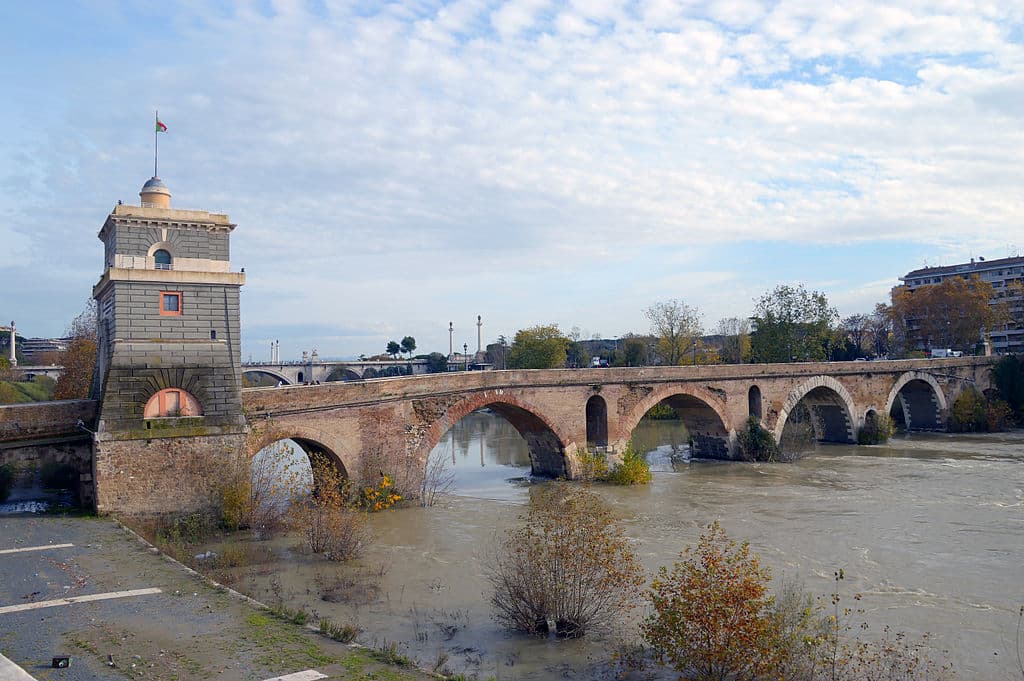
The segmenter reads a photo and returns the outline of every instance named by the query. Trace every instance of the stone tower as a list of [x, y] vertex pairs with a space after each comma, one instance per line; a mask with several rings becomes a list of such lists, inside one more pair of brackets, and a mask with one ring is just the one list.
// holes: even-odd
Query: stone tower
[[245, 274], [230, 271], [229, 238], [235, 226], [225, 214], [170, 208], [170, 191], [157, 176], [143, 185], [140, 206], [116, 205], [97, 234], [104, 243], [104, 271], [92, 292], [98, 307], [98, 352], [92, 392], [101, 403], [94, 444], [97, 511], [130, 514], [170, 513], [211, 503], [213, 490], [222, 480], [226, 464], [235, 462], [244, 441], [246, 429], [241, 407], [240, 331], [239, 294]]

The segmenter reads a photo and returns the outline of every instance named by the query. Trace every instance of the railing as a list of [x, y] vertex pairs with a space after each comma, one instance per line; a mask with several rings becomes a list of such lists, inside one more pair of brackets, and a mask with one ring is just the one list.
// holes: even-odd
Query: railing
[[173, 270], [173, 263], [155, 263], [154, 268], [158, 270]]

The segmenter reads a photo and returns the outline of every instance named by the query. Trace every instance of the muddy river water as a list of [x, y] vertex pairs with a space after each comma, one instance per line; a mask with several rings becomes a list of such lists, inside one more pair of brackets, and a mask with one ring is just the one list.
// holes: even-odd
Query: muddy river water
[[[929, 631], [964, 679], [1009, 679], [1016, 668], [1014, 645], [1017, 609], [1024, 600], [1024, 432], [988, 435], [917, 434], [897, 436], [887, 446], [822, 446], [793, 464], [757, 464], [690, 461], [678, 427], [671, 422], [643, 422], [634, 436], [646, 448], [655, 473], [652, 484], [637, 488], [595, 487], [612, 507], [648, 572], [669, 563], [716, 518], [734, 539], [747, 539], [776, 577], [799, 578], [808, 592], [821, 596], [833, 590], [832, 573], [842, 567], [846, 595], [860, 594], [869, 636], [886, 625], [916, 635]], [[278, 599], [341, 622], [356, 621], [363, 631], [360, 640], [370, 645], [396, 641], [423, 665], [431, 668], [440, 653], [452, 670], [505, 679], [593, 678], [607, 660], [614, 641], [636, 636], [628, 626], [608, 638], [568, 641], [528, 639], [503, 632], [489, 617], [481, 560], [497, 534], [515, 523], [529, 501], [529, 464], [524, 442], [504, 420], [490, 413], [473, 413], [453, 428], [434, 452], [448, 459], [455, 474], [453, 491], [438, 506], [374, 514], [369, 518], [375, 540], [356, 565], [338, 565], [291, 550], [295, 537], [273, 541], [281, 562], [239, 574], [236, 587], [266, 602]]]

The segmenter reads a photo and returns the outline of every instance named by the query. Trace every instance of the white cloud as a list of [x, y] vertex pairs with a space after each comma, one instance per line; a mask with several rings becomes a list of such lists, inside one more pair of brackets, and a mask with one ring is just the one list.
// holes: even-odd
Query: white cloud
[[[954, 241], [978, 250], [1024, 241], [1022, 182], [1022, 9], [988, 3], [859, 1], [837, 5], [806, 0], [621, 3], [463, 0], [451, 3], [395, 3], [367, 13], [331, 3], [321, 16], [300, 2], [274, 3], [271, 14], [247, 4], [227, 12], [199, 3], [173, 7], [171, 34], [152, 34], [124, 9], [107, 9], [102, 21], [140, 38], [138, 44], [104, 54], [83, 43], [69, 50], [62, 69], [26, 71], [33, 83], [11, 86], [21, 99], [42, 88], [60, 99], [44, 123], [66, 126], [70, 134], [52, 137], [24, 111], [0, 115], [8, 129], [25, 131], [0, 158], [0, 198], [11, 207], [1, 228], [10, 247], [0, 267], [43, 268], [56, 244], [73, 244], [77, 254], [99, 249], [94, 233], [113, 199], [132, 197], [146, 176], [150, 109], [158, 107], [172, 130], [162, 142], [162, 171], [179, 205], [228, 211], [238, 223], [233, 256], [250, 273], [248, 319], [254, 325], [311, 323], [309, 311], [356, 321], [364, 329], [398, 328], [405, 320], [445, 317], [500, 309], [508, 326], [552, 320], [612, 330], [643, 323], [636, 295], [614, 304], [580, 305], [579, 297], [604, 286], [595, 270], [627, 267], [632, 256], [645, 259], [630, 290], [684, 297], [739, 316], [758, 291], [692, 282], [728, 267], [696, 267], [694, 278], [667, 270], [681, 265], [660, 257], [699, 243], [711, 259], [727, 258], [731, 245], [757, 239], [821, 243], [920, 242], [941, 250]], [[101, 261], [67, 257], [65, 264], [90, 284]], [[149, 60], [152, 45], [171, 46]], [[594, 320], [565, 318], [578, 311]]]

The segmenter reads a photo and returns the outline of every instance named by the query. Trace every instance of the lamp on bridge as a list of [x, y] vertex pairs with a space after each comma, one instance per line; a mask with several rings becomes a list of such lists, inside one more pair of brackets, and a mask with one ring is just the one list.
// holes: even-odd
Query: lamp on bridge
[[464, 360], [464, 370], [468, 370], [468, 344], [464, 342], [464, 352], [463, 356]]

